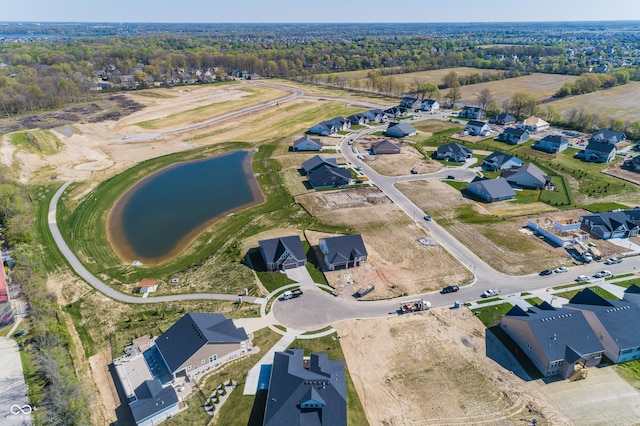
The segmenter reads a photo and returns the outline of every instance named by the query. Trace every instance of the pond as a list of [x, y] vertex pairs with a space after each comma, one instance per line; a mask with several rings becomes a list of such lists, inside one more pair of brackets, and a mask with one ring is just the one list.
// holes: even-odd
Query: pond
[[115, 204], [109, 216], [108, 225], [109, 238], [116, 253], [127, 261], [138, 260], [146, 264], [158, 264], [178, 255], [203, 231], [214, 222], [231, 213], [261, 202], [263, 198], [251, 168], [252, 153], [246, 151], [234, 151], [215, 157], [175, 164], [143, 179], [123, 195]]

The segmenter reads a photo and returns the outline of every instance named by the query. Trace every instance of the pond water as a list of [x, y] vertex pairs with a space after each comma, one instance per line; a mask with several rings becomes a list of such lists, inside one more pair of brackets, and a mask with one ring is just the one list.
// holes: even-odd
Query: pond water
[[234, 151], [215, 157], [175, 164], [145, 178], [124, 194], [116, 203], [110, 214], [108, 224], [109, 237], [115, 251], [126, 261], [139, 260], [147, 264], [157, 264], [177, 255], [210, 224], [224, 216], [262, 201], [263, 197], [251, 169], [251, 153], [247, 151]]

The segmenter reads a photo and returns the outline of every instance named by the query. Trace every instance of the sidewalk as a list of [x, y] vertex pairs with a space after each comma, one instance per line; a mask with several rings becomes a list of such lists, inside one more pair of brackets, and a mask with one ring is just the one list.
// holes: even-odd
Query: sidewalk
[[298, 330], [289, 330], [256, 364], [249, 371], [246, 378], [243, 394], [246, 395], [255, 395], [258, 387], [262, 365], [269, 365], [273, 364], [275, 352], [278, 352], [286, 350], [296, 338], [296, 336], [303, 332]]

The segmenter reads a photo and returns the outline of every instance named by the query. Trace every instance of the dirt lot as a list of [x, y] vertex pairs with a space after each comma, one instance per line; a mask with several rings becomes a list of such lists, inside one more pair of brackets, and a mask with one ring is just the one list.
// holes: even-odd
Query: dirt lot
[[[439, 170], [444, 167], [438, 162], [424, 157], [418, 150], [414, 148], [412, 143], [407, 141], [398, 142], [392, 141], [401, 145], [401, 151], [399, 154], [371, 155], [365, 157], [367, 164], [380, 174], [390, 176], [396, 176], [407, 175], [413, 167], [420, 173], [431, 173]], [[360, 139], [361, 142], [356, 144], [360, 151], [368, 151], [373, 143], [385, 139], [372, 136], [367, 136]]]
[[615, 164], [602, 170], [602, 173], [619, 178], [632, 183], [636, 185], [640, 185], [640, 173], [634, 172], [623, 168], [623, 162], [619, 162]]
[[[347, 270], [329, 272], [325, 274], [329, 282], [344, 296], [350, 296], [360, 287], [373, 283], [377, 289], [364, 298], [385, 298], [399, 295], [403, 293], [414, 294], [436, 289], [452, 284], [460, 284], [469, 279], [469, 273], [441, 247], [421, 244], [417, 239], [428, 237], [423, 229], [410, 219], [376, 188], [362, 187], [347, 190], [310, 193], [296, 197], [296, 201], [300, 203], [309, 211], [324, 222], [350, 228], [355, 233], [361, 233], [368, 252], [368, 261], [360, 267]], [[305, 231], [306, 235], [312, 245], [317, 245], [317, 240], [327, 234]]]
[[353, 320], [336, 324], [348, 368], [371, 425], [461, 425], [484, 424], [499, 425], [526, 424], [521, 419], [536, 419], [539, 424], [567, 425], [571, 423], [542, 391], [536, 382], [524, 381], [486, 356], [485, 327], [467, 308], [455, 310], [441, 308], [426, 312], [375, 320]]

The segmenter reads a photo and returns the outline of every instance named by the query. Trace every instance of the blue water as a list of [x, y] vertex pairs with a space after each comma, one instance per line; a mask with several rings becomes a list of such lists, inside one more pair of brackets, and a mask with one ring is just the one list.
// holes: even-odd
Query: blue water
[[262, 366], [261, 364], [259, 378], [257, 389], [258, 391], [268, 389], [272, 369], [272, 365], [270, 364], [263, 364]]
[[123, 196], [114, 209], [114, 219], [109, 221], [112, 233], [119, 244], [116, 250], [124, 251], [127, 257], [144, 261], [159, 260], [178, 253], [209, 224], [215, 219], [221, 217], [230, 212], [255, 202], [260, 195], [253, 175], [250, 170], [250, 153], [246, 151], [233, 151], [233, 152], [212, 158], [176, 164], [144, 179]]

